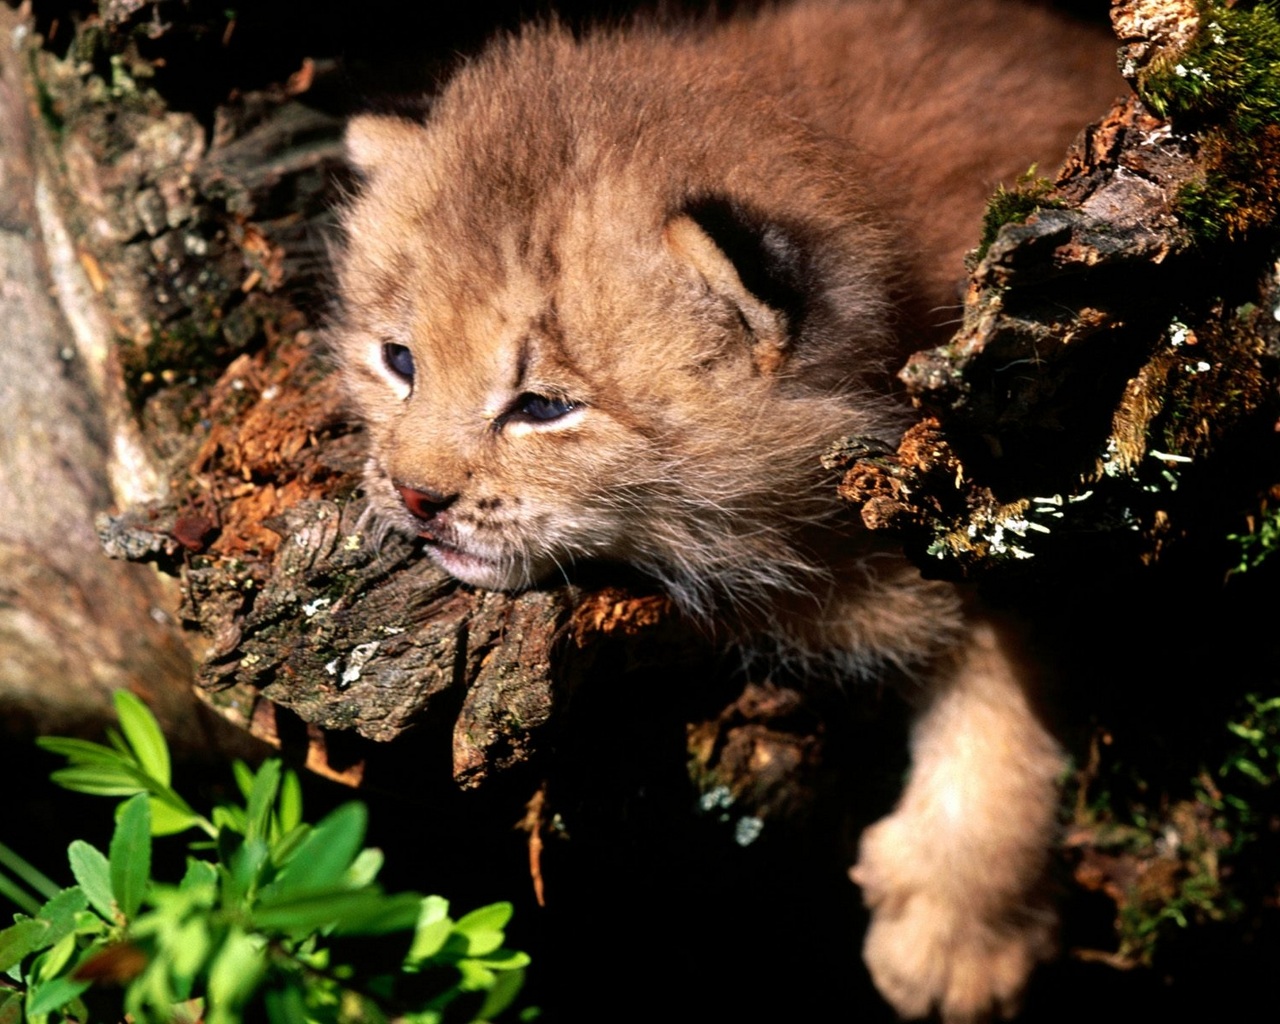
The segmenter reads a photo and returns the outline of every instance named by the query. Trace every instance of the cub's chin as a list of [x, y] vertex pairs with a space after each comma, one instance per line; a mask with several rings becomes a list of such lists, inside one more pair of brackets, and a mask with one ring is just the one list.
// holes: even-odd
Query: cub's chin
[[550, 570], [540, 571], [533, 565], [516, 565], [511, 557], [494, 557], [476, 552], [430, 537], [424, 537], [426, 544], [425, 549], [435, 564], [452, 576], [465, 583], [483, 589], [509, 591], [524, 589], [541, 582], [550, 575]]

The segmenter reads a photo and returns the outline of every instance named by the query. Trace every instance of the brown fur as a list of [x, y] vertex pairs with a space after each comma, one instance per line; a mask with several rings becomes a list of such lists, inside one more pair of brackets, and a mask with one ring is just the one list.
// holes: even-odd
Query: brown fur
[[1010, 647], [991, 623], [966, 620], [950, 588], [925, 581], [894, 552], [849, 522], [818, 462], [829, 441], [844, 434], [896, 439], [904, 413], [871, 387], [895, 351], [922, 344], [954, 303], [963, 249], [974, 241], [985, 196], [1036, 160], [1052, 164], [1075, 129], [1103, 111], [1114, 85], [1102, 74], [1109, 45], [1036, 9], [993, 0], [808, 3], [714, 27], [593, 33], [580, 42], [554, 26], [499, 41], [456, 75], [423, 123], [376, 116], [353, 121], [348, 151], [367, 184], [346, 210], [337, 351], [372, 443], [367, 489], [383, 523], [425, 536], [434, 559], [476, 586], [513, 589], [555, 579], [583, 562], [629, 563], [662, 582], [685, 609], [753, 648], [841, 678], [906, 677], [920, 701], [911, 780], [896, 812], [867, 832], [854, 874], [875, 914], [864, 952], [877, 985], [902, 1014], [962, 1021], [1013, 1008], [1030, 967], [1052, 949], [1053, 915], [1036, 900], [1052, 826], [1059, 752], [1032, 713]]

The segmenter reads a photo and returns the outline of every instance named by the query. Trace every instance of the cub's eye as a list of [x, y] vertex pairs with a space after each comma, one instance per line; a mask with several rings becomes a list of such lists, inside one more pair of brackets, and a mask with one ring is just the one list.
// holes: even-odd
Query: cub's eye
[[530, 421], [545, 422], [556, 420], [568, 414], [579, 407], [578, 403], [562, 398], [556, 398], [530, 393], [524, 393], [517, 398], [513, 406], [513, 413]]
[[412, 354], [409, 348], [403, 345], [388, 342], [383, 344], [382, 351], [384, 362], [390, 371], [408, 383], [412, 384], [414, 377], [414, 362]]

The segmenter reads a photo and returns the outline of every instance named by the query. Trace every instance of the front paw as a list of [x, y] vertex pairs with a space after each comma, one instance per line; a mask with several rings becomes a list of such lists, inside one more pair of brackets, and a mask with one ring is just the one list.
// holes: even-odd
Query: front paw
[[[873, 914], [864, 944], [864, 960], [879, 991], [904, 1019], [924, 1018], [935, 1010], [946, 1024], [965, 1024], [1014, 1015], [1028, 976], [1037, 962], [1053, 956], [1056, 919], [1049, 907], [1032, 903], [1024, 892], [1015, 897], [1002, 892], [998, 881], [991, 889], [978, 880], [960, 884], [946, 860], [931, 865], [921, 855], [919, 838], [892, 818], [875, 825], [864, 836], [859, 863], [850, 871]], [[992, 874], [1001, 874], [999, 865], [992, 865]]]

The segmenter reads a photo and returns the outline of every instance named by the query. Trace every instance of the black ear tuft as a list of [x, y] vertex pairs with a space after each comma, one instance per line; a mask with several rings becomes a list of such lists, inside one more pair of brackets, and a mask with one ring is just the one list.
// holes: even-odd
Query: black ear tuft
[[683, 210], [718, 246], [733, 265], [744, 287], [764, 304], [783, 314], [793, 335], [798, 334], [808, 311], [807, 280], [809, 276], [805, 252], [792, 232], [741, 204], [720, 196], [705, 196], [688, 202]]

